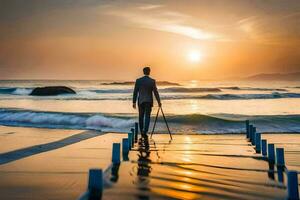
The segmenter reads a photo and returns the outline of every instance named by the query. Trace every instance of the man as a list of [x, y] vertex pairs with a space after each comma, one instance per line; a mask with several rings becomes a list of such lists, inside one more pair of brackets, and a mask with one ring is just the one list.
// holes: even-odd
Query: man
[[136, 80], [133, 95], [133, 108], [136, 109], [136, 102], [138, 98], [139, 121], [140, 131], [142, 136], [146, 137], [149, 128], [151, 112], [153, 104], [153, 92], [155, 96], [158, 103], [159, 107], [161, 107], [161, 103], [158, 91], [157, 92], [156, 82], [155, 80], [149, 77], [150, 73], [150, 68], [146, 66], [143, 70], [144, 76]]

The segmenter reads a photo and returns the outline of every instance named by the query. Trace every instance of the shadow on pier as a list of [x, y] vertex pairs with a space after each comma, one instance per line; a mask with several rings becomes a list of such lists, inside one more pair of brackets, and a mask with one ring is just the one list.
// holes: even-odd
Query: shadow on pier
[[41, 153], [53, 150], [67, 146], [76, 143], [80, 142], [80, 141], [88, 139], [105, 134], [105, 133], [94, 131], [84, 131], [86, 132], [79, 133], [63, 139], [53, 142], [44, 144], [36, 145], [29, 147], [12, 151], [0, 154], [0, 165], [15, 161], [23, 158], [35, 155]]

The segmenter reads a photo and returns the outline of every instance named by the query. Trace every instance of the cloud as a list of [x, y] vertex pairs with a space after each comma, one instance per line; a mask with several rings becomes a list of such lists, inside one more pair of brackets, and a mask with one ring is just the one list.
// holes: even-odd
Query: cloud
[[164, 5], [156, 4], [146, 4], [148, 5], [143, 5], [138, 7], [139, 9], [144, 10], [151, 10], [159, 8], [164, 7]]
[[194, 19], [190, 16], [182, 13], [170, 10], [166, 10], [163, 5], [155, 5], [149, 4], [151, 5], [144, 5], [140, 6], [136, 9], [130, 8], [131, 7], [121, 9], [115, 8], [110, 10], [105, 13], [112, 16], [116, 16], [123, 19], [128, 23], [132, 24], [140, 28], [172, 33], [199, 40], [216, 40], [221, 39], [220, 35], [203, 29], [196, 26], [190, 25]]
[[237, 21], [236, 25], [237, 29], [241, 31], [240, 34], [246, 37], [242, 39], [246, 39], [266, 44], [284, 44], [286, 45], [298, 43], [300, 42], [300, 29], [298, 25], [300, 21], [299, 17], [300, 13], [295, 11], [294, 13], [284, 14], [280, 14], [266, 15], [268, 14], [247, 17]]

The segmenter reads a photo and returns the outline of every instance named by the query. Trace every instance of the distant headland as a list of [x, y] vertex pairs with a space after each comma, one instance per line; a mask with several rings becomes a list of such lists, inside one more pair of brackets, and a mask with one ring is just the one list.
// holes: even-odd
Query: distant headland
[[295, 72], [293, 73], [272, 73], [268, 74], [262, 73], [263, 74], [258, 74], [244, 78], [244, 80], [256, 80], [271, 81], [275, 80], [282, 81], [295, 81], [300, 80], [300, 72]]

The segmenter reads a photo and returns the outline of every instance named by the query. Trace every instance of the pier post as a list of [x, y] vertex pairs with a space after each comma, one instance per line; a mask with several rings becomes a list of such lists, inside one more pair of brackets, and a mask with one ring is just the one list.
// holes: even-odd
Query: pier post
[[249, 128], [249, 120], [246, 120], [246, 138], [249, 138], [250, 137], [249, 134], [250, 133]]
[[103, 188], [103, 174], [102, 169], [90, 169], [89, 172], [88, 184], [89, 198], [93, 198], [101, 199]]
[[261, 151], [262, 149], [262, 154], [263, 156], [267, 156], [267, 140], [263, 139], [261, 141], [261, 146], [262, 144], [261, 148], [262, 146]]
[[268, 173], [268, 177], [273, 180], [275, 180], [274, 164], [275, 163], [268, 162], [269, 168]]
[[249, 141], [252, 142], [252, 137], [253, 125], [249, 125]]
[[135, 138], [134, 139], [136, 143], [138, 140], [138, 122], [135, 122]]
[[128, 133], [128, 139], [129, 149], [130, 151], [133, 146], [132, 142], [133, 138], [133, 137], [132, 133]]
[[120, 162], [120, 143], [113, 143], [112, 156], [112, 163], [115, 164], [119, 164]]
[[275, 153], [274, 144], [268, 144], [268, 158], [269, 162], [274, 163], [275, 163]]
[[123, 156], [128, 154], [129, 152], [129, 145], [128, 138], [123, 138], [122, 141], [122, 152]]
[[278, 180], [281, 184], [282, 183], [284, 182], [284, 167], [280, 166], [277, 166], [277, 170]]
[[131, 133], [132, 137], [131, 138], [131, 147], [134, 147], [135, 143], [135, 138], [134, 133]]
[[296, 171], [288, 171], [287, 174], [287, 182], [288, 198], [286, 199], [291, 200], [297, 200], [299, 199], [298, 182], [298, 172]]
[[252, 137], [251, 144], [254, 145], [255, 145], [256, 140], [255, 142], [256, 127], [253, 126], [252, 131]]
[[282, 148], [276, 148], [276, 162], [277, 166], [281, 167], [285, 166], [284, 151], [284, 149]]
[[256, 153], [261, 153], [261, 133], [256, 133], [255, 136], [255, 142], [256, 148], [255, 146], [256, 150]]
[[[137, 137], [135, 135], [135, 128], [131, 128], [131, 132], [133, 136], [133, 138]], [[136, 143], [135, 139], [134, 138], [134, 143]]]

